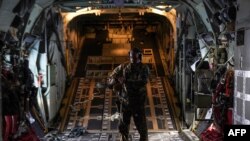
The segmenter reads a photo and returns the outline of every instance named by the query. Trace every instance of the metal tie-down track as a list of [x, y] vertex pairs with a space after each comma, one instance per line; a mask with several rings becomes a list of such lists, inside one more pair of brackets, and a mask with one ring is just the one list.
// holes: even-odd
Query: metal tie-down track
[[[78, 128], [83, 129], [85, 133], [74, 137], [66, 139], [72, 141], [116, 141], [120, 140], [120, 139], [117, 127], [118, 121], [117, 117], [118, 117], [115, 103], [116, 97], [110, 89], [97, 89], [95, 84], [99, 81], [98, 79], [80, 78], [78, 87], [74, 98], [69, 112], [67, 115], [69, 116], [64, 133], [69, 137], [71, 136], [72, 130]], [[147, 122], [149, 134], [149, 141], [180, 141], [182, 140], [178, 132], [175, 128], [167, 102], [166, 94], [163, 87], [162, 81], [160, 77], [150, 78], [147, 88], [148, 99], [146, 105], [146, 110]], [[133, 141], [139, 140], [139, 136], [132, 119], [131, 121], [130, 132], [130, 136]]]

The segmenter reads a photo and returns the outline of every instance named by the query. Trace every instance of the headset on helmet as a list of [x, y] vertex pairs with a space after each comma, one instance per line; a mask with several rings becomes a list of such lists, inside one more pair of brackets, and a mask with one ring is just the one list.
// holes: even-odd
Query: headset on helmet
[[142, 52], [140, 48], [136, 47], [135, 47], [131, 49], [128, 54], [130, 55], [131, 51], [137, 54], [138, 54], [139, 59], [142, 60]]

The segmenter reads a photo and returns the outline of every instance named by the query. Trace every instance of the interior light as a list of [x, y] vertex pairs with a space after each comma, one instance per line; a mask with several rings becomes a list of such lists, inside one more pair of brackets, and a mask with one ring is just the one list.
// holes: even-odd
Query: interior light
[[145, 12], [144, 10], [138, 10], [139, 14], [139, 15], [143, 16]]
[[156, 7], [156, 8], [161, 9], [163, 10], [167, 8], [171, 8], [173, 6], [169, 5], [159, 5], [157, 6]]
[[74, 8], [78, 10], [82, 8], [83, 7], [77, 6]]
[[96, 11], [95, 14], [96, 16], [100, 16], [101, 15], [101, 11]]
[[79, 13], [83, 13], [88, 11], [92, 9], [91, 7], [87, 7], [80, 9], [75, 12]]
[[157, 6], [156, 7], [156, 8], [163, 9], [167, 8], [167, 6], [165, 5], [159, 5]]
[[152, 10], [152, 14], [153, 13], [161, 15], [164, 15], [166, 12], [163, 10], [158, 9], [154, 8], [150, 9]]
[[77, 12], [71, 12], [65, 13], [62, 15], [66, 17], [65, 18], [67, 22], [71, 21], [74, 17], [84, 14], [93, 14], [93, 13], [97, 15], [95, 16], [101, 16], [99, 15], [103, 12], [101, 10], [95, 9], [93, 11], [91, 7], [87, 7], [82, 9], [75, 11]]

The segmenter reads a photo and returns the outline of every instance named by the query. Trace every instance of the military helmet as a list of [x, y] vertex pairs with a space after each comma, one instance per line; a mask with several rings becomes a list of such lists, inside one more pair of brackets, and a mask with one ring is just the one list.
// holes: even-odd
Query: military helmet
[[129, 52], [129, 56], [131, 63], [137, 63], [141, 61], [142, 59], [142, 52], [140, 48], [136, 47], [132, 48]]

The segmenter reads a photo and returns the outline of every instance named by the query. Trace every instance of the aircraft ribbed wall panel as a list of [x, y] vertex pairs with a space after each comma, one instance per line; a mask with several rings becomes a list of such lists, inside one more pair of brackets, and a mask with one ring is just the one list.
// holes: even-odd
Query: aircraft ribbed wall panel
[[237, 124], [250, 124], [250, 111], [246, 109], [250, 106], [250, 86], [249, 88], [250, 82], [250, 54], [249, 56], [250, 50], [250, 40], [248, 39], [250, 36], [250, 8], [249, 10], [250, 1], [242, 0], [238, 0], [237, 2], [239, 7], [237, 12], [236, 27], [236, 45], [234, 48], [235, 77], [234, 86], [235, 86], [234, 91], [234, 123]]
[[250, 82], [250, 71], [235, 70], [235, 81], [234, 106], [234, 123], [237, 124], [250, 124], [250, 112], [248, 108], [250, 107], [250, 86], [249, 88]]

